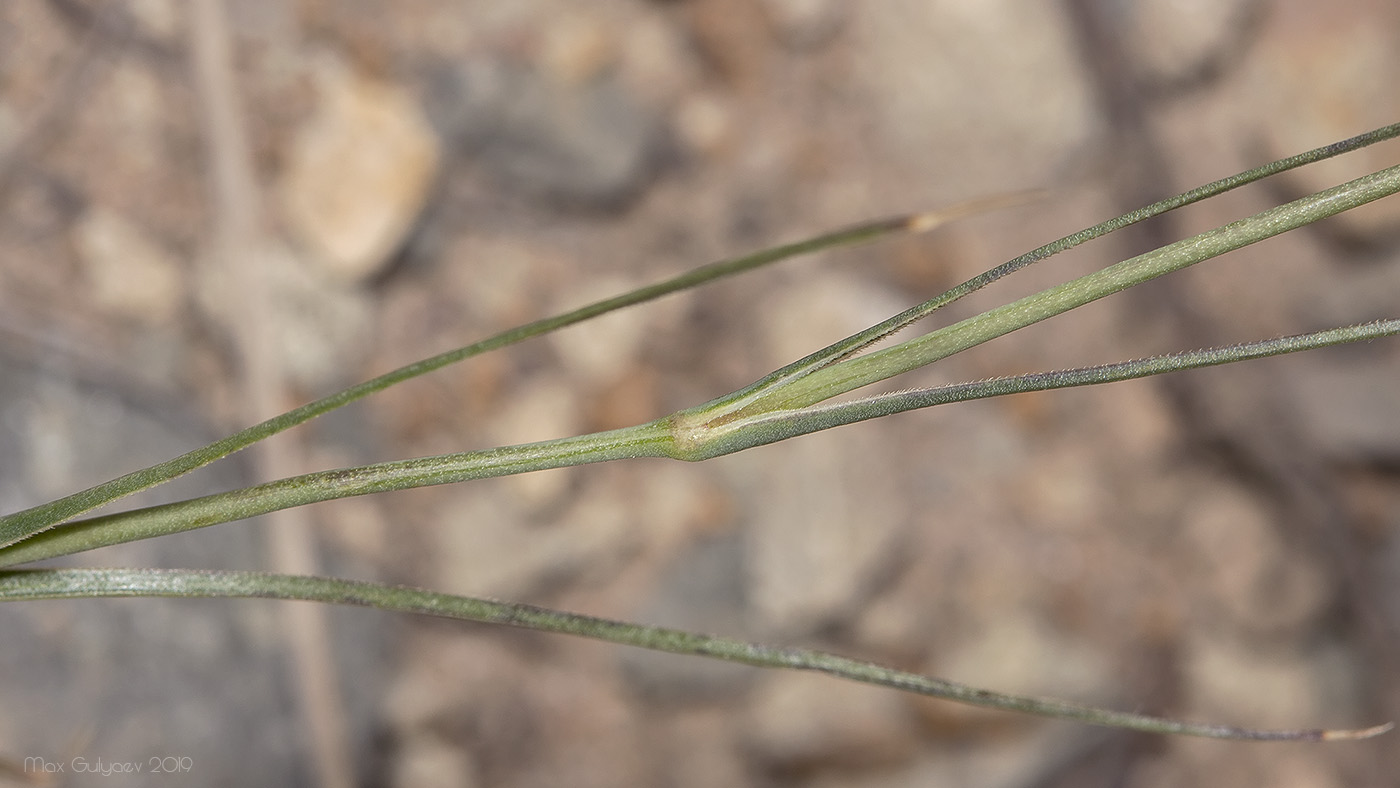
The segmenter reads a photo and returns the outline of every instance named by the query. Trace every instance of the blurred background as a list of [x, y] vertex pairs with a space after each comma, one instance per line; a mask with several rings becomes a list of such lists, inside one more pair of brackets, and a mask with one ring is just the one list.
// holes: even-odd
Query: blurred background
[[[917, 236], [784, 265], [596, 321], [402, 385], [140, 498], [146, 504], [318, 469], [556, 437], [638, 423], [712, 398], [1046, 241], [1217, 177], [1400, 120], [1400, 6], [1380, 0], [671, 0], [403, 0], [10, 0], [0, 5], [0, 511], [19, 510], [169, 457], [344, 386], [506, 328], [717, 259], [865, 220], [1028, 188], [1050, 189], [1044, 200]], [[238, 523], [79, 556], [78, 565], [275, 568], [401, 583], [832, 651], [995, 689], [1251, 727], [1356, 727], [1400, 717], [1400, 343], [1387, 341], [1159, 379], [944, 407], [846, 428], [695, 465], [645, 460], [332, 502], [259, 526]], [[815, 676], [757, 670], [553, 636], [350, 610], [249, 601], [100, 600], [0, 606], [0, 784], [125, 785], [129, 776], [74, 773], [73, 758], [121, 764], [176, 757], [172, 783], [330, 786], [1102, 786], [1255, 785], [1307, 788], [1392, 785], [1400, 764], [1395, 736], [1333, 745], [1246, 744], [1154, 737], [984, 711]], [[1395, 316], [1400, 283], [1400, 204], [1393, 199], [1259, 245], [1010, 336], [897, 381], [903, 387], [1085, 364]], [[1397, 161], [1392, 143], [1250, 187], [1040, 264], [934, 318], [941, 323]], [[26, 757], [66, 766], [62, 775], [23, 769]]]

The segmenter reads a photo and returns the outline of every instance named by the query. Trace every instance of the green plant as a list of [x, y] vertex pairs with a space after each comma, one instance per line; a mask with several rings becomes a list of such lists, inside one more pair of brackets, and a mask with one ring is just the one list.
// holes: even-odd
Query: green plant
[[[0, 517], [0, 567], [11, 567], [104, 546], [183, 531], [328, 499], [642, 456], [698, 461], [820, 430], [912, 409], [1006, 394], [1117, 381], [1400, 334], [1400, 318], [1279, 338], [1098, 366], [910, 390], [832, 403], [832, 398], [920, 367], [1126, 288], [1400, 191], [1400, 166], [1391, 167], [1163, 247], [884, 349], [861, 352], [953, 301], [1037, 261], [1134, 223], [1292, 168], [1400, 135], [1399, 124], [1238, 174], [1071, 235], [996, 267], [950, 291], [797, 361], [738, 391], [645, 424], [577, 437], [313, 473], [175, 503], [78, 520], [74, 519], [132, 493], [157, 485], [359, 398], [446, 365], [627, 306], [794, 256], [904, 232], [922, 231], [966, 213], [996, 206], [1005, 200], [972, 202], [947, 211], [871, 223], [709, 266], [401, 368], [299, 408], [182, 456], [24, 511]], [[262, 597], [356, 604], [591, 637], [656, 650], [710, 656], [759, 666], [804, 669], [978, 705], [1153, 732], [1242, 739], [1341, 739], [1373, 736], [1390, 729], [1390, 724], [1357, 730], [1256, 730], [1176, 721], [1043, 699], [1005, 695], [806, 649], [779, 648], [675, 630], [624, 623], [527, 606], [347, 580], [243, 572], [131, 569], [10, 569], [0, 572], [0, 600], [112, 596]]]

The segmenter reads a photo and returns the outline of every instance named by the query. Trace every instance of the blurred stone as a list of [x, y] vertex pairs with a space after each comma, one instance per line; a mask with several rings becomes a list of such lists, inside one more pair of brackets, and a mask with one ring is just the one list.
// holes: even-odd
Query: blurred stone
[[[970, 635], [963, 635], [944, 653], [934, 657], [923, 672], [959, 683], [1002, 693], [1053, 697], [1086, 704], [1110, 704], [1120, 690], [1115, 669], [1087, 647], [1076, 643], [1050, 628], [1037, 617], [1025, 611], [1003, 610]], [[929, 726], [960, 736], [1001, 729], [1030, 727], [1032, 718], [927, 697], [914, 697], [910, 700]]]
[[1182, 517], [1186, 542], [1195, 558], [1198, 596], [1203, 600], [1201, 614], [1222, 616], [1224, 626], [1275, 635], [1300, 634], [1325, 611], [1333, 596], [1326, 573], [1307, 555], [1289, 547], [1264, 509], [1245, 493], [1224, 487], [1212, 487], [1193, 495]]
[[756, 3], [751, 0], [700, 0], [696, 2], [678, 3], [677, 17], [684, 21], [687, 37], [712, 78], [717, 77], [726, 88], [742, 94], [752, 95], [764, 85], [774, 53], [762, 3]]
[[698, 88], [703, 79], [701, 64], [683, 32], [668, 15], [649, 13], [630, 24], [621, 32], [619, 76], [639, 99], [649, 104], [658, 105], [680, 100]]
[[886, 449], [882, 438], [872, 428], [833, 435], [812, 436], [738, 455], [726, 461], [747, 512], [744, 535], [747, 541], [747, 583], [751, 612], [764, 627], [780, 633], [805, 633], [839, 622], [856, 613], [858, 603], [879, 583], [896, 554], [910, 520], [898, 503], [901, 498], [900, 480], [871, 459]]
[[232, 272], [220, 266], [203, 265], [195, 294], [201, 309], [224, 325], [233, 325], [235, 321], [259, 318], [273, 321], [283, 371], [293, 384], [310, 391], [320, 391], [358, 376], [358, 367], [367, 355], [374, 328], [370, 298], [357, 289], [316, 276], [304, 261], [284, 245], [271, 242], [250, 252], [266, 257], [259, 269], [265, 277], [270, 300], [253, 311], [241, 297]]
[[611, 788], [619, 786], [654, 784], [648, 748], [650, 729], [637, 706], [630, 704], [621, 687], [606, 673], [583, 677], [579, 673], [588, 668], [581, 660], [563, 667], [537, 666], [516, 696], [522, 697], [530, 715], [529, 722], [537, 738], [514, 766], [519, 773], [516, 786], [569, 786], [573, 788]]
[[618, 48], [612, 31], [607, 28], [602, 20], [591, 14], [565, 14], [559, 15], [545, 31], [541, 55], [541, 64], [545, 73], [552, 79], [564, 85], [583, 84], [598, 77], [617, 61]]
[[413, 732], [446, 728], [446, 722], [476, 715], [489, 718], [499, 713], [500, 694], [524, 681], [530, 665], [489, 629], [470, 634], [454, 629], [410, 631], [403, 644], [404, 658], [383, 698], [382, 715], [395, 730]]
[[[265, 69], [265, 73], [285, 69], [289, 71], [296, 70], [288, 61], [301, 55], [303, 42], [300, 31], [317, 26], [313, 16], [318, 12], [305, 8], [300, 8], [275, 0], [240, 0], [227, 6], [227, 14], [231, 30], [236, 38], [245, 42], [253, 42], [260, 54], [259, 69]], [[292, 76], [284, 71], [281, 78]], [[279, 77], [268, 73], [274, 80]]]
[[930, 163], [927, 172], [938, 177], [933, 197], [945, 199], [970, 192], [995, 193], [1046, 182], [1067, 157], [1089, 143], [1096, 127], [1095, 106], [1062, 15], [1052, 3], [997, 0], [971, 3], [960, 0], [890, 0], [886, 2], [851, 4], [854, 49], [861, 53], [854, 75], [874, 100], [871, 122], [890, 152]]
[[[1249, 129], [1262, 137], [1263, 153], [1270, 158], [1290, 155], [1343, 139], [1395, 121], [1400, 115], [1400, 93], [1394, 89], [1394, 75], [1400, 72], [1400, 6], [1353, 0], [1320, 6], [1307, 0], [1291, 0], [1273, 4], [1270, 19], [1272, 34], [1262, 39], [1244, 69], [1242, 90], [1258, 108], [1253, 115], [1288, 119]], [[1299, 196], [1393, 165], [1400, 143], [1390, 141], [1278, 176]], [[1315, 229], [1342, 233], [1343, 238], [1371, 245], [1385, 244], [1400, 227], [1400, 200], [1380, 200], [1328, 219]]]
[[[441, 286], [433, 292], [451, 296], [455, 308], [460, 310], [463, 321], [475, 331], [493, 333], [543, 316], [549, 308], [540, 303], [550, 285], [561, 281], [561, 274], [570, 268], [572, 261], [547, 245], [499, 233], [458, 235], [444, 250], [443, 265], [436, 273]], [[573, 301], [566, 308], [582, 305], [583, 301]]]
[[615, 207], [629, 200], [639, 191], [655, 167], [658, 124], [655, 115], [640, 105], [611, 73], [605, 72], [585, 81], [571, 82], [523, 66], [477, 60], [439, 72], [432, 87], [434, 120], [444, 137], [455, 142], [470, 158], [498, 182], [525, 193], [570, 204], [603, 208]]
[[1283, 750], [1268, 748], [1223, 748], [1208, 740], [1178, 737], [1165, 744], [1165, 756], [1138, 763], [1128, 784], [1138, 788], [1177, 788], [1184, 785], [1266, 785], [1277, 788], [1342, 788], [1358, 783], [1343, 779], [1328, 759], [1304, 754], [1307, 750]]
[[[737, 533], [727, 533], [699, 540], [676, 555], [660, 573], [658, 583], [628, 617], [639, 621], [674, 628], [739, 637], [752, 637], [744, 628], [744, 543]], [[662, 702], [695, 699], [713, 700], [732, 697], [758, 676], [753, 668], [728, 662], [639, 650], [628, 650], [618, 655], [628, 681], [648, 698]]]
[[1346, 647], [1326, 640], [1306, 649], [1256, 649], [1230, 639], [1201, 636], [1186, 639], [1184, 659], [1184, 672], [1192, 716], [1251, 727], [1303, 728], [1324, 725], [1346, 726], [1361, 723], [1361, 689], [1357, 684], [1363, 674], [1355, 655]]
[[[1344, 325], [1389, 318], [1394, 314], [1394, 292], [1400, 292], [1400, 245], [1390, 256], [1376, 260], [1374, 265], [1328, 265], [1326, 269], [1327, 281], [1325, 286], [1309, 288], [1306, 297], [1299, 306], [1298, 322], [1314, 325]], [[1289, 360], [1314, 358], [1313, 354], [1302, 354]], [[1375, 364], [1395, 363], [1387, 359], [1375, 360]], [[1367, 365], [1360, 363], [1347, 365], [1359, 369]]]
[[396, 755], [393, 768], [392, 785], [416, 788], [473, 788], [478, 784], [475, 761], [467, 751], [460, 747], [449, 745], [431, 734], [424, 733], [411, 736]]
[[[104, 176], [99, 182], [103, 195], [110, 204], [122, 204], [111, 199], [122, 180], [111, 177], [113, 169], [128, 177], [170, 175], [168, 166], [170, 130], [170, 115], [175, 112], [171, 99], [155, 71], [130, 60], [118, 60], [104, 72], [106, 80], [101, 89], [84, 108], [90, 111], [95, 107], [112, 114], [107, 128], [102, 129], [110, 137], [101, 141], [111, 147], [89, 149], [89, 155], [110, 155], [114, 160], [105, 163]], [[164, 195], [150, 194], [148, 201], [156, 202]]]
[[1311, 445], [1330, 457], [1344, 462], [1369, 461], [1388, 463], [1400, 462], [1400, 389], [1397, 385], [1397, 362], [1384, 358], [1348, 360], [1319, 355], [1306, 355], [1290, 360], [1288, 374], [1279, 376]]
[[[1016, 483], [1008, 485], [1008, 497], [1014, 502], [1025, 521], [1032, 524], [1036, 531], [1064, 534], [1083, 533], [1094, 526], [1096, 515], [1108, 508], [1108, 497], [1111, 493], [1103, 483], [1101, 468], [1095, 466], [1096, 454], [1088, 447], [1078, 442], [1065, 445], [1048, 447], [1037, 454], [1036, 462], [1023, 471]], [[1084, 567], [1062, 566], [1058, 569], [1072, 576], [1084, 571]]]
[[849, 9], [847, 5], [839, 0], [763, 0], [763, 5], [779, 38], [794, 48], [809, 48], [827, 43], [839, 32]]
[[[595, 387], [608, 386], [637, 364], [641, 349], [655, 328], [655, 319], [661, 314], [654, 310], [623, 309], [547, 335], [547, 341], [554, 347], [562, 364], [576, 377]], [[592, 277], [568, 291], [566, 298], [551, 313], [557, 313], [624, 293], [637, 286], [622, 280], [608, 277]], [[682, 310], [671, 309], [665, 314], [678, 315]]]
[[736, 726], [728, 712], [722, 708], [708, 708], [694, 711], [668, 714], [664, 719], [663, 756], [667, 765], [665, 785], [675, 788], [731, 788], [750, 784], [747, 766], [737, 744]]
[[885, 288], [875, 285], [855, 274], [845, 271], [813, 275], [787, 281], [766, 300], [762, 323], [764, 346], [776, 364], [789, 364], [828, 344], [864, 329], [901, 311], [907, 306]]
[[101, 207], [96, 207], [83, 216], [74, 233], [74, 241], [96, 304], [124, 318], [150, 325], [167, 324], [179, 314], [184, 300], [185, 283], [182, 264], [175, 256], [133, 224], [118, 214]]
[[888, 767], [910, 759], [918, 746], [908, 707], [895, 691], [803, 672], [781, 672], [770, 675], [751, 700], [743, 739], [754, 756], [770, 768], [786, 772], [838, 768], [842, 769]]
[[547, 524], [532, 523], [522, 507], [488, 495], [478, 482], [475, 489], [450, 499], [433, 518], [437, 528], [434, 555], [438, 588], [453, 593], [502, 598], [519, 598], [542, 586], [586, 575], [614, 572], [637, 535], [625, 501], [606, 488], [584, 494]]
[[181, 14], [173, 0], [132, 0], [127, 6], [132, 16], [144, 30], [163, 39], [172, 39], [180, 32]]
[[[491, 445], [511, 445], [570, 437], [583, 431], [577, 393], [561, 375], [541, 375], [518, 383], [523, 388], [508, 396], [503, 407], [491, 416], [488, 431]], [[511, 491], [511, 499], [525, 511], [538, 510], [558, 501], [569, 488], [567, 470], [546, 470], [505, 477], [498, 483]]]
[[[390, 539], [391, 529], [379, 507], [379, 503], [369, 497], [351, 497], [324, 502], [316, 511], [317, 522], [321, 525], [316, 532], [322, 544], [338, 549], [363, 566], [374, 567], [385, 565], [393, 544]], [[319, 468], [351, 467], [357, 462], [346, 458], [331, 462], [327, 452], [319, 452], [306, 467]]]
[[17, 112], [10, 102], [0, 98], [0, 154], [8, 160], [12, 155], [12, 148], [19, 140], [23, 127]]
[[677, 137], [690, 149], [707, 154], [715, 154], [732, 138], [734, 124], [733, 111], [721, 97], [705, 93], [697, 93], [688, 97], [676, 108], [673, 123]]
[[[962, 788], [1021, 788], [1045, 784], [1047, 775], [1057, 775], [1066, 766], [1084, 757], [1111, 735], [1110, 731], [1083, 726], [1043, 725], [1038, 728], [1029, 728], [1013, 736], [989, 737], [973, 741], [957, 741], [947, 745], [930, 747], [918, 761], [903, 769], [863, 774], [860, 783], [863, 788], [922, 788], [926, 786], [958, 786]], [[843, 782], [816, 782], [816, 788], [837, 788]]]
[[474, 636], [451, 629], [416, 639], [405, 652], [411, 659], [389, 696], [388, 714], [398, 725], [410, 727], [410, 737], [432, 736], [445, 747], [462, 749], [461, 760], [439, 751], [433, 756], [487, 785], [537, 785], [602, 786], [647, 784], [643, 740], [646, 731], [634, 706], [628, 705], [623, 687], [589, 655], [597, 654], [596, 644], [555, 636], [543, 652], [512, 648], [500, 630], [478, 631]]
[[300, 130], [290, 152], [280, 186], [284, 212], [289, 226], [331, 275], [343, 281], [359, 281], [375, 274], [401, 245], [425, 205], [436, 176], [439, 157], [438, 142], [416, 102], [397, 86], [360, 77], [339, 61], [326, 57], [319, 62], [316, 75], [321, 99], [315, 115]]
[[1125, 16], [1125, 29], [1130, 41], [1124, 48], [1139, 59], [1139, 64], [1161, 81], [1173, 81], [1199, 73], [1209, 61], [1219, 57], [1223, 46], [1236, 45], [1241, 32], [1239, 28], [1247, 23], [1257, 4], [1254, 0], [1136, 0], [1121, 6]]

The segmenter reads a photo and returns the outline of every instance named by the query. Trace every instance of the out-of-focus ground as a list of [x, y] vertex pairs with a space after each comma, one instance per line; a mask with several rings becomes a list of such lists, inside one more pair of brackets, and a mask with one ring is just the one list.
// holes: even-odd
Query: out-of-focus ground
[[[1193, 185], [1400, 119], [1400, 6], [1381, 0], [980, 0], [597, 0], [319, 0], [230, 2], [232, 43], [261, 212], [252, 248], [272, 297], [258, 304], [211, 252], [218, 217], [187, 4], [170, 0], [8, 0], [0, 5], [0, 511], [23, 508], [182, 452], [248, 423], [237, 333], [239, 321], [266, 321], [285, 408], [489, 333], [715, 259], [865, 220], [1023, 188], [1048, 187], [1047, 199], [920, 236], [792, 263], [617, 315], [418, 379], [297, 431], [292, 445], [307, 470], [554, 437], [636, 423], [709, 399], [1043, 242]], [[830, 650], [996, 689], [1253, 727], [1365, 726], [1400, 716], [1400, 342], [1386, 341], [1162, 379], [946, 407], [802, 438], [698, 465], [643, 460], [338, 502], [310, 508], [324, 571]], [[557, 637], [335, 609], [330, 634], [357, 784], [396, 786], [1086, 786], [1270, 785], [1291, 788], [1392, 785], [1400, 766], [1396, 736], [1332, 745], [1246, 744], [1152, 737], [982, 711], [809, 675], [753, 670]], [[304, 785], [313, 778], [274, 602], [124, 600], [28, 603], [0, 607], [0, 759], [66, 764], [58, 785], [124, 785], [125, 776], [74, 772], [72, 757], [118, 764], [188, 756], [190, 784]], [[1085, 308], [911, 375], [908, 385], [1083, 364], [1394, 316], [1400, 287], [1400, 204], [1393, 199]], [[1039, 265], [950, 309], [953, 318], [1397, 160], [1390, 144], [1250, 188]], [[88, 565], [268, 567], [262, 530], [233, 524], [82, 556]], [[259, 480], [257, 461], [241, 456], [189, 478], [169, 497]]]

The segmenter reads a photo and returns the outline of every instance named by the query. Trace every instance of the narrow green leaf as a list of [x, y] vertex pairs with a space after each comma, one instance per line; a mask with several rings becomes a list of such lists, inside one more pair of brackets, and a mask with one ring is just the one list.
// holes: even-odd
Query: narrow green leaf
[[[0, 547], [6, 546], [134, 493], [161, 484], [309, 420], [391, 386], [482, 353], [494, 350], [620, 309], [789, 258], [839, 246], [865, 242], [901, 232], [921, 232], [977, 210], [989, 210], [1009, 202], [1003, 197], [971, 202], [947, 210], [873, 222], [697, 268], [680, 276], [565, 313], [517, 327], [476, 343], [421, 360], [300, 407], [168, 461], [145, 468], [45, 504], [0, 517]], [[1400, 135], [1400, 124], [1393, 125], [1240, 173], [1067, 236], [988, 271], [935, 298], [775, 372], [747, 388], [711, 403], [728, 403], [738, 409], [769, 390], [853, 354], [942, 307], [1013, 272], [1072, 247], [1146, 219], [1284, 171], [1349, 152]]]
[[620, 459], [670, 456], [672, 439], [664, 422], [659, 421], [629, 428], [564, 439], [310, 473], [227, 492], [71, 522], [0, 549], [0, 568], [247, 518], [287, 508], [339, 498], [494, 477]]
[[1400, 164], [1146, 253], [891, 347], [810, 370], [803, 376], [739, 401], [723, 398], [687, 411], [677, 421], [684, 440], [692, 433], [703, 442], [706, 427], [754, 416], [761, 418], [764, 412], [804, 407], [920, 367], [1149, 280], [1393, 194], [1400, 190]]
[[822, 404], [795, 409], [775, 411], [710, 428], [702, 451], [690, 459], [703, 459], [832, 428], [902, 412], [958, 402], [1030, 392], [1111, 383], [1174, 372], [1233, 363], [1343, 344], [1400, 335], [1400, 318], [1228, 346], [1167, 354], [1141, 359], [1087, 367], [1000, 377], [986, 380], [895, 392], [851, 401]]
[[75, 598], [151, 596], [189, 598], [235, 597], [304, 600], [353, 605], [580, 636], [658, 651], [717, 658], [758, 667], [804, 670], [972, 705], [1143, 732], [1256, 741], [1332, 741], [1371, 738], [1393, 729], [1391, 723], [1362, 729], [1263, 730], [1221, 725], [1192, 723], [1041, 698], [1004, 694], [805, 648], [782, 648], [691, 632], [587, 616], [532, 606], [356, 581], [247, 572], [134, 569], [73, 569], [0, 571], [0, 601]]
[[[636, 428], [559, 441], [311, 474], [242, 490], [77, 521], [0, 550], [0, 567], [14, 566], [117, 544], [199, 528], [319, 500], [621, 458], [679, 456], [690, 451], [676, 447], [664, 433], [664, 420]], [[1108, 383], [1185, 370], [1237, 362], [1400, 334], [1400, 318], [1279, 338], [1083, 368], [1036, 373], [885, 394], [859, 400], [774, 412], [747, 420], [713, 427], [703, 455], [689, 454], [685, 459], [705, 459], [839, 426], [920, 408], [1018, 393]]]
[[756, 401], [798, 379], [843, 360], [905, 328], [938, 310], [1008, 275], [1064, 251], [1137, 223], [1283, 172], [1333, 157], [1400, 136], [1400, 124], [1391, 124], [1354, 137], [1263, 165], [1210, 183], [1061, 238], [987, 271], [925, 302], [807, 356], [766, 376], [748, 387], [716, 399], [700, 407], [712, 413], [733, 413], [746, 410]]
[[134, 493], [164, 483], [316, 417], [394, 385], [466, 359], [625, 308], [791, 258], [833, 248], [868, 242], [900, 233], [926, 231], [955, 218], [1024, 200], [1022, 194], [968, 202], [940, 212], [909, 215], [866, 223], [796, 242], [709, 264], [655, 284], [583, 306], [572, 311], [519, 326], [473, 344], [421, 360], [300, 407], [168, 461], [133, 472], [60, 499], [0, 517], [0, 547], [6, 546]]

